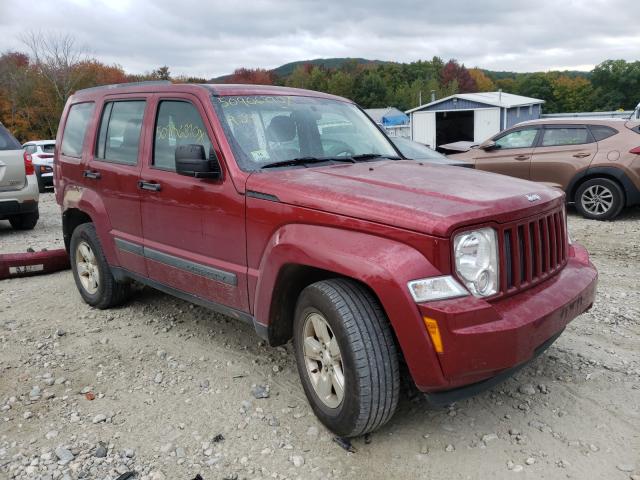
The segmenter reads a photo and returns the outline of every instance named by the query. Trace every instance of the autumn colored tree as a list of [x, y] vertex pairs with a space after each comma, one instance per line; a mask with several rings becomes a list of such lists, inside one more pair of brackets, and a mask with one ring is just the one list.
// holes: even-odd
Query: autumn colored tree
[[440, 83], [443, 88], [449, 88], [455, 80], [457, 84], [456, 93], [467, 93], [476, 92], [478, 88], [475, 81], [472, 77], [469, 72], [463, 64], [459, 64], [456, 60], [452, 59], [444, 65], [440, 75]]
[[225, 81], [225, 83], [236, 84], [251, 84], [272, 85], [274, 84], [275, 76], [272, 71], [258, 68], [254, 69], [240, 68], [234, 71]]
[[473, 68], [468, 70], [469, 74], [474, 81], [476, 85], [478, 92], [485, 92], [496, 91], [496, 85], [491, 78], [486, 75], [481, 69], [477, 68]]

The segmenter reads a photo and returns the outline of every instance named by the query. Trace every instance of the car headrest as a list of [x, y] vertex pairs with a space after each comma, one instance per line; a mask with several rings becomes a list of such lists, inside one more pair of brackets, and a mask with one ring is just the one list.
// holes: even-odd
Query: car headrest
[[293, 140], [296, 135], [296, 127], [295, 123], [290, 116], [280, 115], [275, 117], [271, 120], [267, 129], [267, 136], [270, 141], [279, 142], [284, 142]]

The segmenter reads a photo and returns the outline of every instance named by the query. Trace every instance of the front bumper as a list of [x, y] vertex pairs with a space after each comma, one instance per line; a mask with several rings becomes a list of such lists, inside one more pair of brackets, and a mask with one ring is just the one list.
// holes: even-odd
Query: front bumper
[[437, 321], [440, 328], [444, 352], [437, 355], [444, 381], [441, 385], [417, 385], [422, 391], [433, 392], [453, 389], [466, 385], [470, 385], [496, 376], [531, 360], [547, 341], [561, 332], [571, 320], [590, 309], [595, 299], [597, 280], [597, 271], [589, 261], [587, 251], [577, 245], [570, 247], [570, 257], [565, 267], [551, 278], [534, 287], [507, 298], [493, 302], [488, 302], [471, 296], [462, 298], [419, 305], [420, 313]]

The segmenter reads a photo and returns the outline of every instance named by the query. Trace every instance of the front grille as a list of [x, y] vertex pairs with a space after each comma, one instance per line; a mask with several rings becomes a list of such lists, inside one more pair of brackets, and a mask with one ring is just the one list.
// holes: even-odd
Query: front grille
[[537, 218], [515, 223], [502, 228], [500, 236], [501, 288], [502, 293], [510, 293], [540, 282], [557, 272], [566, 264], [568, 248], [565, 222], [563, 209], [554, 212]]

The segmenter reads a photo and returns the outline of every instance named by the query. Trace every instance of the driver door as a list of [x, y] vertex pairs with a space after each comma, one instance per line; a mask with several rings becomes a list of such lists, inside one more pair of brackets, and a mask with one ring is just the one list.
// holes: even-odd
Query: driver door
[[523, 179], [530, 179], [530, 169], [531, 161], [539, 133], [539, 128], [536, 126], [531, 126], [513, 129], [494, 138], [495, 147], [487, 150], [478, 147], [474, 156], [475, 165], [476, 169], [502, 174]]
[[204, 146], [207, 154], [222, 159], [222, 154], [216, 141], [205, 110], [197, 97], [185, 93], [169, 97], [155, 96], [152, 103], [152, 109], [155, 120], [146, 140], [151, 147], [141, 170], [139, 183], [145, 256], [149, 278], [161, 285], [221, 305], [248, 312], [245, 227], [244, 220], [244, 197], [236, 191], [222, 161], [223, 178], [214, 180], [190, 177], [177, 174], [175, 170], [175, 150], [178, 145], [200, 144]]

